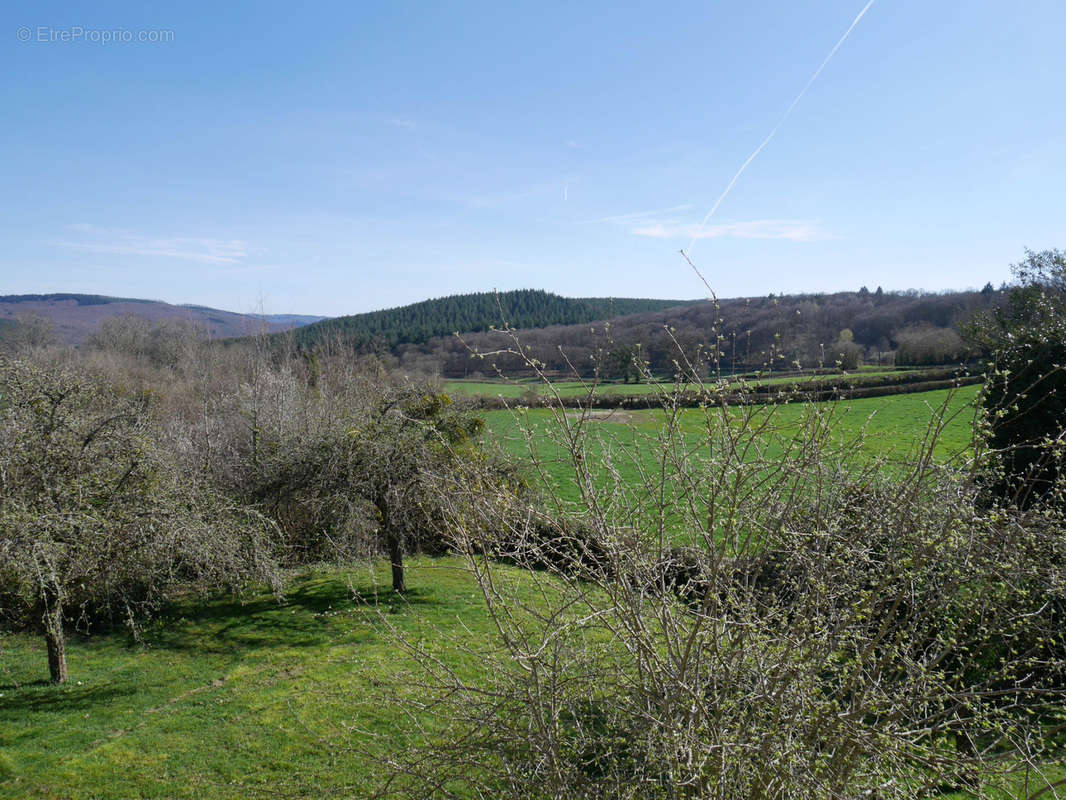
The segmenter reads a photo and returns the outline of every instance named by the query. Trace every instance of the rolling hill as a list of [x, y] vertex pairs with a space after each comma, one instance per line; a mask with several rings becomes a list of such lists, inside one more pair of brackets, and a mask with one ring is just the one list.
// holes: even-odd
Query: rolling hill
[[173, 305], [161, 301], [70, 293], [0, 295], [0, 332], [12, 329], [19, 319], [41, 317], [50, 321], [60, 342], [72, 345], [80, 344], [107, 318], [130, 314], [142, 317], [152, 322], [176, 319], [188, 321], [202, 326], [212, 338], [227, 338], [247, 335], [261, 331], [265, 324], [267, 332], [277, 332], [324, 319], [323, 317], [298, 315], [261, 315], [243, 314], [194, 305]]
[[[471, 348], [484, 352], [498, 351], [509, 343], [498, 331], [506, 325], [518, 331], [523, 347], [556, 374], [606, 372], [622, 378], [636, 355], [657, 374], [672, 374], [675, 358], [705, 359], [716, 336], [719, 343], [718, 364], [731, 372], [793, 365], [831, 366], [849, 353], [854, 363], [925, 365], [955, 363], [973, 357], [960, 330], [973, 313], [990, 310], [1001, 302], [1003, 293], [987, 287], [982, 291], [929, 293], [868, 291], [724, 299], [720, 301], [622, 298], [568, 298], [539, 289], [453, 295], [389, 309], [327, 319], [301, 315], [247, 315], [195, 305], [175, 305], [149, 300], [78, 294], [0, 295], [0, 338], [17, 329], [17, 320], [42, 316], [52, 322], [60, 342], [81, 344], [105, 318], [133, 314], [155, 322], [176, 318], [202, 325], [212, 338], [238, 339], [266, 331], [278, 343], [304, 350], [339, 344], [358, 352], [376, 354], [393, 368], [458, 378], [497, 373], [520, 375], [527, 371], [521, 359], [501, 352], [488, 363], [471, 358]], [[609, 333], [601, 324], [611, 321]]]

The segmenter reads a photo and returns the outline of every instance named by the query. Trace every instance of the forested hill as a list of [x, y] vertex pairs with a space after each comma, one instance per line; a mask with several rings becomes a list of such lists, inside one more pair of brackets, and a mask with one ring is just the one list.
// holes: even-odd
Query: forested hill
[[617, 298], [567, 298], [544, 291], [527, 289], [502, 292], [485, 292], [436, 298], [401, 307], [330, 319], [298, 329], [292, 334], [298, 347], [305, 348], [328, 342], [340, 342], [358, 349], [390, 350], [402, 344], [423, 344], [436, 337], [486, 331], [504, 325], [526, 329], [594, 322], [631, 314], [656, 311], [700, 301]]
[[[621, 377], [636, 356], [657, 374], [670, 375], [678, 358], [694, 361], [712, 356], [714, 342], [720, 343], [715, 357], [722, 369], [742, 371], [763, 368], [772, 363], [775, 369], [798, 364], [805, 367], [842, 363], [851, 367], [860, 363], [922, 365], [959, 363], [973, 356], [964, 336], [965, 323], [976, 313], [989, 311], [1002, 301], [1004, 293], [989, 286], [981, 291], [931, 293], [867, 291], [725, 299], [717, 306], [707, 301], [645, 312], [615, 315], [609, 334], [595, 325], [561, 325], [519, 331], [521, 344], [550, 370], [566, 375], [575, 368], [589, 373], [604, 366], [601, 355], [608, 353], [608, 377]], [[471, 357], [470, 347], [483, 352], [496, 351], [508, 343], [497, 334], [485, 332], [464, 335], [462, 342], [448, 335], [420, 344], [402, 344], [391, 349], [396, 365], [406, 371], [438, 372], [446, 377], [467, 377], [477, 372], [521, 375], [528, 371], [521, 359], [499, 353], [488, 363]]]

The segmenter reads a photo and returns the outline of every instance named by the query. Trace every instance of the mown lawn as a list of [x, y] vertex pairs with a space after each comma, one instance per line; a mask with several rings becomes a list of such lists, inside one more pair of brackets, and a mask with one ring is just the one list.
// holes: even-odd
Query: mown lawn
[[472, 654], [492, 636], [480, 592], [458, 559], [417, 558], [410, 564], [409, 593], [401, 599], [387, 590], [388, 565], [303, 573], [292, 580], [281, 605], [268, 593], [244, 601], [185, 602], [147, 628], [139, 645], [123, 631], [71, 639], [67, 647], [71, 682], [58, 688], [47, 683], [47, 662], [42, 641], [23, 634], [0, 637], [0, 797], [101, 798], [161, 797], [216, 798], [366, 796], [382, 774], [380, 760], [406, 746], [396, 727], [404, 714], [388, 700], [411, 690], [409, 658], [396, 646], [390, 626], [408, 637], [427, 641], [437, 656], [466, 676], [476, 675], [483, 662]]

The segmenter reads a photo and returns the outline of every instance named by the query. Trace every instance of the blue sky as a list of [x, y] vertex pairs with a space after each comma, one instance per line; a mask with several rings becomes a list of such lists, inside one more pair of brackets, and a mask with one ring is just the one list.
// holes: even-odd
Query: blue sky
[[[701, 297], [707, 292], [678, 254], [740, 166], [771, 130], [865, 4], [865, 0], [632, 3], [500, 3], [481, 3], [91, 3], [6, 3], [0, 13], [0, 154], [0, 293], [77, 291], [198, 303], [239, 311], [352, 313], [460, 292], [535, 286], [571, 296]], [[1025, 248], [1066, 247], [1066, 47], [1066, 5], [1059, 0], [877, 0], [701, 231], [690, 253], [720, 296], [849, 289], [960, 288], [1004, 281]], [[108, 31], [169, 41], [102, 42]]]

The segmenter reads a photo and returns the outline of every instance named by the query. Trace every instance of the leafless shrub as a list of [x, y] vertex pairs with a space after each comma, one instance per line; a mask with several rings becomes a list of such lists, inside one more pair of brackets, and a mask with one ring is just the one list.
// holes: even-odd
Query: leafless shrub
[[[707, 398], [699, 411], [682, 413], [673, 391], [662, 391], [654, 426], [602, 429], [591, 414], [553, 409], [554, 426], [529, 434], [530, 452], [549, 489], [553, 483], [534, 438], [549, 434], [565, 458], [581, 500], [531, 507], [513, 492], [467, 475], [439, 475], [451, 485], [450, 526], [482, 593], [497, 635], [474, 655], [483, 666], [476, 681], [459, 675], [420, 641], [405, 641], [422, 672], [412, 719], [433, 722], [418, 729], [428, 744], [393, 757], [382, 796], [577, 798], [918, 798], [949, 788], [978, 793], [995, 786], [1023, 787], [1028, 796], [1058, 797], [1058, 776], [1045, 771], [1061, 757], [1066, 656], [1066, 545], [1058, 512], [989, 509], [978, 502], [971, 464], [940, 465], [931, 457], [950, 405], [940, 408], [922, 444], [902, 463], [862, 455], [863, 434], [841, 437], [834, 405], [810, 405], [789, 418], [776, 406], [729, 406], [721, 382], [705, 382], [682, 362], [678, 370]], [[533, 568], [524, 577], [500, 566], [500, 558]], [[578, 525], [549, 525], [544, 515], [576, 517]]]
[[185, 359], [189, 350], [207, 340], [207, 331], [203, 327], [184, 320], [170, 319], [154, 323], [142, 317], [132, 314], [103, 319], [99, 326], [87, 339], [86, 346], [97, 350], [125, 355], [158, 367], [174, 367]]

